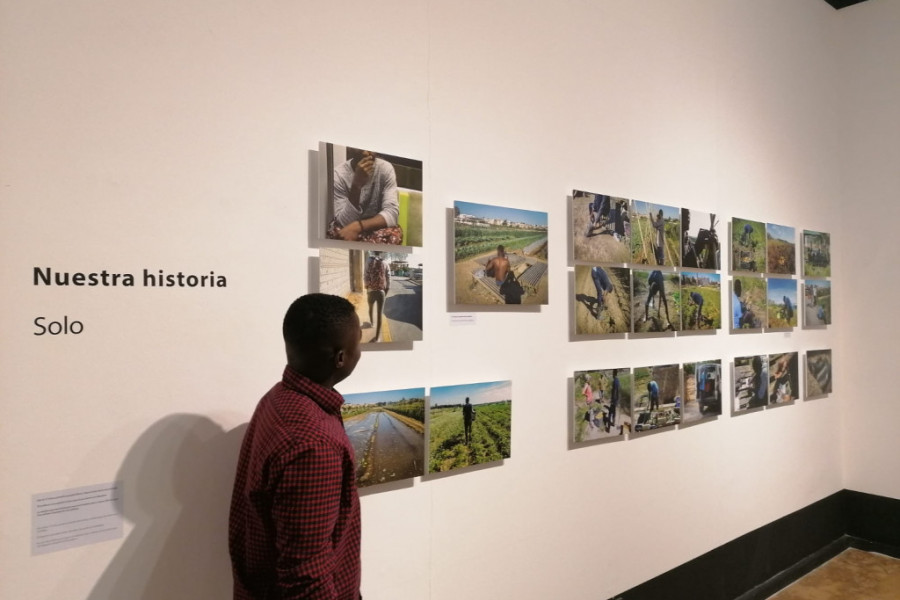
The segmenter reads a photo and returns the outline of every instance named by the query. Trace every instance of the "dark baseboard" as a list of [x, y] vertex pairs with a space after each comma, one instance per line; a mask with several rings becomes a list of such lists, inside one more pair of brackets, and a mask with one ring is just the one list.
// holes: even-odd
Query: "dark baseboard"
[[843, 490], [725, 544], [703, 555], [616, 596], [613, 600], [697, 600], [762, 600], [813, 570], [849, 547], [878, 552], [900, 558], [900, 500]]

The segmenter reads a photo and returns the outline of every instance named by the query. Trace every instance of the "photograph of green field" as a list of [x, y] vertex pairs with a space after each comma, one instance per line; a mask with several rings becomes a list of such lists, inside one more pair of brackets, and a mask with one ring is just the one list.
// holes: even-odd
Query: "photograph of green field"
[[574, 373], [573, 416], [573, 442], [577, 443], [618, 437], [631, 430], [631, 376], [629, 368], [581, 371]]
[[732, 270], [736, 272], [742, 272], [761, 273], [765, 271], [766, 265], [766, 228], [764, 223], [740, 218], [732, 218]]
[[630, 272], [629, 268], [576, 265], [574, 283], [575, 313], [575, 335], [595, 335], [628, 333], [631, 327], [631, 291]]
[[629, 199], [577, 190], [573, 190], [572, 223], [575, 260], [605, 264], [625, 264], [631, 261]]
[[734, 276], [732, 283], [732, 330], [749, 329], [760, 329], [766, 326], [767, 312], [767, 282], [764, 278], [749, 276]]
[[799, 369], [797, 352], [769, 355], [769, 405], [790, 403], [799, 397]]
[[633, 200], [631, 211], [631, 238], [632, 262], [641, 265], [670, 266], [675, 267], [680, 266], [681, 258], [680, 208]]
[[632, 299], [633, 333], [643, 333], [677, 331], [681, 329], [681, 300], [680, 277], [678, 273], [664, 273], [658, 270], [650, 271], [635, 269], [632, 274]]
[[722, 410], [721, 369], [721, 360], [706, 361], [687, 363], [683, 364], [684, 378], [684, 394], [683, 423], [692, 423], [719, 416]]
[[803, 235], [803, 269], [804, 277], [831, 277], [830, 247], [830, 234], [828, 233], [804, 230]]
[[811, 399], [826, 396], [832, 392], [832, 354], [830, 349], [824, 350], [811, 350], [806, 352], [806, 398]]
[[832, 324], [831, 307], [831, 282], [828, 280], [807, 280], [804, 285], [804, 326], [821, 326]]
[[425, 388], [405, 389], [344, 395], [344, 403], [341, 410], [345, 430], [353, 447], [357, 465], [357, 480], [359, 488], [424, 475], [425, 401]]
[[455, 303], [460, 305], [547, 304], [549, 295], [547, 268], [548, 213], [456, 201], [454, 205], [454, 277]]
[[767, 273], [795, 275], [796, 271], [796, 233], [794, 228], [768, 223], [766, 227], [767, 249]]
[[681, 421], [681, 383], [680, 368], [678, 364], [668, 364], [655, 366], [635, 368], [633, 372], [634, 390], [632, 396], [632, 412], [633, 430], [637, 432], [648, 431], [676, 425]]
[[719, 273], [695, 272], [681, 272], [682, 331], [718, 330], [722, 325], [721, 298], [721, 279]]
[[798, 317], [797, 280], [791, 279], [769, 278], [767, 286], [767, 315], [768, 319], [767, 328], [772, 329], [788, 329], [798, 326]]
[[430, 396], [429, 423], [429, 472], [443, 472], [470, 466], [498, 461], [510, 457], [511, 427], [511, 381], [494, 382], [458, 385], [432, 388]]

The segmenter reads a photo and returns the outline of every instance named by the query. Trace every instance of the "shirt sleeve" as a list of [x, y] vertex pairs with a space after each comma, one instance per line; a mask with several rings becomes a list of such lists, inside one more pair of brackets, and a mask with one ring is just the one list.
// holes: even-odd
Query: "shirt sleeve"
[[333, 177], [333, 203], [334, 217], [337, 223], [338, 227], [343, 227], [361, 218], [361, 212], [352, 205], [349, 200], [350, 189], [352, 185], [353, 173], [349, 165], [349, 161], [335, 167]]
[[382, 159], [378, 159], [382, 178], [381, 185], [380, 209], [378, 213], [384, 217], [387, 227], [394, 227], [398, 226], [399, 210], [398, 190], [395, 170], [392, 164]]
[[272, 511], [276, 542], [278, 586], [282, 600], [335, 600], [337, 596], [334, 581], [336, 562], [331, 538], [339, 516], [342, 485], [342, 459], [339, 450], [317, 445], [302, 452], [284, 470], [275, 492]]

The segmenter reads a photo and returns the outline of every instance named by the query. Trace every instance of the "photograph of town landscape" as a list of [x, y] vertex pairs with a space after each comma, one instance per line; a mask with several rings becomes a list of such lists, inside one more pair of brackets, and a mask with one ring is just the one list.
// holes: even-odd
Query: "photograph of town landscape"
[[548, 213], [457, 201], [454, 205], [454, 271], [455, 303], [461, 305], [548, 304], [549, 294], [547, 270]]
[[425, 388], [407, 389], [345, 395], [341, 411], [345, 430], [353, 447], [356, 459], [358, 487], [364, 487], [424, 475]]

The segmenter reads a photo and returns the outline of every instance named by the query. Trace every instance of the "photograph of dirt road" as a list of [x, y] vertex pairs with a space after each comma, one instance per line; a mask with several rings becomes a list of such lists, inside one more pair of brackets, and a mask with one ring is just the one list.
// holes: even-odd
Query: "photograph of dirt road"
[[807, 280], [804, 285], [804, 326], [821, 326], [832, 324], [831, 309], [831, 282], [828, 280]]
[[696, 422], [721, 415], [722, 410], [721, 367], [721, 360], [713, 360], [688, 363], [683, 364], [684, 378], [684, 401], [683, 420], [684, 424]]
[[345, 430], [353, 446], [357, 465], [357, 480], [359, 488], [424, 475], [425, 401], [425, 388], [408, 389], [344, 395], [345, 402], [341, 410]]
[[719, 273], [697, 272], [681, 272], [682, 331], [716, 330], [721, 328], [722, 324], [721, 301], [721, 279]]
[[733, 413], [737, 413], [766, 406], [768, 402], [768, 389], [769, 383], [768, 372], [768, 355], [755, 355], [754, 356], [736, 357], [734, 361], [734, 397]]
[[632, 413], [633, 428], [635, 432], [648, 431], [675, 425], [681, 421], [682, 400], [680, 368], [678, 364], [635, 368], [633, 372], [634, 390], [632, 394]]
[[767, 273], [795, 275], [796, 271], [796, 233], [794, 228], [768, 223], [766, 227], [767, 251]]
[[792, 402], [799, 397], [799, 368], [797, 351], [780, 354], [769, 354], [769, 404], [783, 404]]
[[319, 260], [319, 291], [347, 298], [356, 307], [362, 330], [362, 343], [406, 343], [423, 340], [423, 256], [414, 254], [337, 248], [321, 248]]
[[664, 273], [658, 270], [650, 271], [634, 269], [632, 273], [632, 286], [633, 290], [632, 299], [633, 333], [665, 332], [669, 331], [673, 332], [681, 329], [681, 300], [680, 277], [678, 273]]
[[715, 214], [708, 213], [682, 208], [681, 213], [682, 245], [682, 266], [686, 268], [698, 269], [717, 270], [721, 269], [721, 253], [719, 240], [716, 228], [717, 222]]
[[619, 334], [629, 332], [631, 327], [631, 293], [630, 270], [626, 268], [575, 265], [574, 292], [575, 335]]
[[806, 398], [810, 399], [826, 396], [832, 392], [832, 353], [830, 349], [825, 350], [811, 350], [806, 352]]
[[830, 234], [828, 233], [804, 230], [803, 235], [803, 269], [804, 277], [831, 277], [830, 247]]
[[634, 200], [631, 209], [631, 236], [632, 262], [639, 265], [667, 266], [678, 267], [681, 262], [681, 237], [680, 208]]
[[511, 428], [511, 380], [430, 388], [429, 430], [429, 472], [441, 472], [510, 458]]
[[735, 276], [732, 281], [732, 330], [749, 329], [757, 330], [766, 326], [767, 312], [767, 284], [766, 279], [750, 276]]
[[577, 443], [623, 436], [625, 432], [631, 431], [631, 376], [629, 368], [600, 370], [580, 371], [574, 373], [573, 422], [573, 442]]
[[574, 255], [576, 261], [606, 264], [625, 264], [631, 261], [629, 199], [615, 197], [578, 190], [574, 190], [572, 207]]
[[740, 218], [732, 218], [732, 271], [739, 272], [762, 273], [766, 267], [766, 228], [764, 223]]
[[456, 201], [454, 205], [454, 284], [456, 305], [547, 304], [549, 295], [547, 268], [548, 213]]
[[769, 278], [767, 284], [767, 315], [768, 321], [767, 328], [772, 329], [788, 329], [798, 326], [798, 306], [797, 281], [793, 279]]

